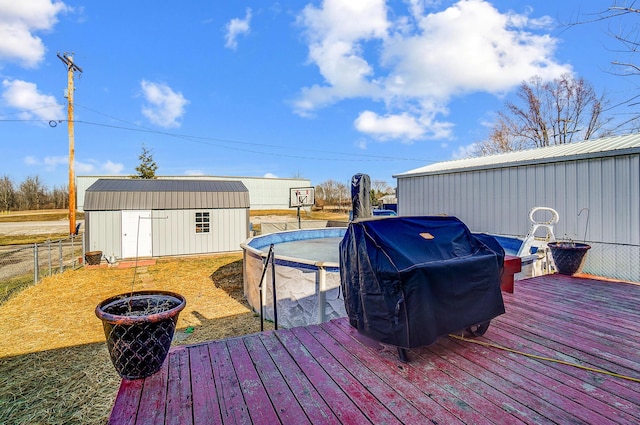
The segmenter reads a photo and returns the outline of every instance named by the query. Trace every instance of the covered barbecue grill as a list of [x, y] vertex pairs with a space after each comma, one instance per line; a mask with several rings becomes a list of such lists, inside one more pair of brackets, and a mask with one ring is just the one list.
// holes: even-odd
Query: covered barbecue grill
[[467, 329], [483, 334], [491, 319], [505, 312], [500, 287], [500, 280], [503, 268], [504, 251], [493, 237], [485, 235], [472, 234], [463, 222], [454, 217], [437, 216], [433, 217], [392, 217], [381, 219], [367, 219], [351, 222], [340, 246], [340, 270], [346, 310], [351, 324], [362, 333], [381, 342], [397, 346], [402, 357], [405, 349], [432, 344], [439, 336]]

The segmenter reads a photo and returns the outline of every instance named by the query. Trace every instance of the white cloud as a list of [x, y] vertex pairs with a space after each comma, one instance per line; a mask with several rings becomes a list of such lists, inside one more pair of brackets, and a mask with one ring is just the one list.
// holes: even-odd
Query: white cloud
[[190, 102], [184, 98], [181, 92], [175, 92], [167, 85], [163, 83], [155, 83], [144, 80], [141, 83], [142, 94], [147, 104], [142, 107], [142, 114], [146, 117], [153, 123], [164, 128], [175, 128], [181, 125], [180, 121], [185, 112], [185, 106]]
[[[102, 174], [111, 175], [120, 175], [125, 166], [120, 163], [115, 163], [110, 160], [103, 162], [95, 160], [89, 160], [86, 162], [75, 160], [74, 165], [74, 169], [77, 174], [91, 174], [99, 172]], [[67, 156], [48, 156], [43, 158], [39, 158], [35, 156], [26, 156], [23, 161], [28, 166], [38, 167], [45, 171], [54, 171], [61, 166], [67, 169], [69, 161]]]
[[186, 175], [193, 176], [201, 176], [205, 175], [203, 171], [199, 170], [187, 170], [183, 173]]
[[26, 165], [30, 166], [34, 165], [38, 165], [39, 163], [38, 159], [36, 157], [32, 156], [26, 156], [24, 159], [25, 166]]
[[571, 71], [571, 67], [554, 59], [557, 40], [544, 31], [553, 24], [552, 18], [545, 16], [532, 18], [530, 8], [520, 14], [511, 11], [501, 12], [485, 0], [461, 0], [444, 10], [433, 11], [440, 2], [427, 0], [406, 0], [408, 16], [402, 16], [401, 11], [391, 15], [384, 0], [360, 0], [356, 1], [324, 0], [319, 8], [308, 4], [298, 18], [298, 23], [304, 26], [309, 52], [308, 61], [316, 66], [324, 82], [302, 88], [294, 104], [295, 111], [302, 116], [312, 115], [315, 110], [344, 99], [363, 98], [381, 102], [384, 112], [361, 111], [354, 123], [357, 129], [382, 140], [392, 139], [413, 140], [451, 137], [452, 125], [439, 117], [446, 115], [451, 97], [477, 92], [502, 95], [536, 74], [544, 80], [549, 80]]
[[463, 159], [470, 158], [476, 156], [476, 152], [478, 147], [478, 143], [471, 143], [471, 144], [463, 146], [458, 147], [458, 149], [452, 155], [454, 159]]
[[278, 178], [277, 175], [276, 175], [272, 173], [268, 172], [269, 173], [265, 173], [263, 177], [266, 178]]
[[424, 128], [419, 124], [415, 118], [406, 113], [395, 115], [390, 115], [380, 116], [373, 112], [369, 111], [363, 111], [354, 123], [357, 130], [363, 133], [369, 134], [382, 140], [394, 138], [397, 139], [407, 139], [412, 140], [420, 138], [424, 135]]
[[252, 12], [250, 8], [247, 8], [245, 18], [243, 19], [235, 18], [230, 21], [226, 26], [225, 47], [235, 50], [237, 47], [237, 38], [239, 35], [248, 34], [250, 31], [250, 23], [252, 15]]
[[95, 163], [87, 163], [79, 161], [75, 161], [74, 165], [76, 173], [81, 174], [95, 174], [98, 167], [96, 167]]
[[2, 99], [5, 104], [20, 111], [19, 116], [22, 119], [60, 120], [65, 118], [64, 107], [58, 103], [54, 96], [39, 93], [36, 84], [20, 80], [4, 80], [2, 83], [3, 90], [2, 95]]
[[103, 162], [102, 163], [96, 160], [90, 160], [87, 162], [82, 162], [75, 160], [75, 167], [76, 173], [81, 174], [90, 174], [99, 173], [105, 175], [122, 175], [122, 170], [124, 169], [124, 165], [121, 163], [115, 163], [110, 160]]
[[18, 62], [22, 67], [32, 68], [37, 66], [44, 59], [45, 48], [41, 38], [34, 34], [37, 32], [50, 31], [57, 22], [58, 14], [73, 10], [60, 1], [41, 0], [17, 1], [1, 0], [0, 5], [0, 62]]
[[119, 175], [121, 174], [123, 169], [124, 169], [124, 165], [121, 163], [115, 163], [109, 160], [105, 161], [100, 167], [103, 172], [108, 175]]
[[69, 158], [66, 156], [54, 156], [52, 157], [50, 156], [43, 159], [43, 163], [45, 167], [45, 170], [50, 171], [55, 170], [59, 165], [63, 165], [67, 168], [69, 163]]
[[339, 0], [325, 0], [320, 9], [308, 4], [298, 18], [298, 23], [306, 27], [306, 33], [309, 43], [309, 61], [317, 65], [327, 85], [316, 85], [302, 89], [302, 94], [295, 104], [296, 111], [302, 115], [309, 114], [312, 110], [345, 98], [363, 96], [379, 97], [379, 87], [368, 79], [373, 73], [373, 68], [363, 56], [361, 42], [386, 38], [388, 23], [386, 19], [386, 6], [384, 0], [352, 0], [347, 2]]
[[386, 91], [393, 96], [417, 96], [434, 98], [440, 101], [448, 101], [452, 95], [481, 91], [499, 93], [506, 91], [535, 75], [539, 75], [545, 80], [557, 77], [571, 69], [568, 65], [556, 63], [552, 57], [557, 41], [547, 34], [537, 35], [525, 30], [530, 19], [524, 15], [517, 15], [512, 12], [502, 14], [486, 1], [478, 0], [461, 1], [441, 12], [425, 15], [419, 22], [417, 30], [412, 36], [394, 36], [387, 41], [381, 62], [392, 69], [385, 81]]

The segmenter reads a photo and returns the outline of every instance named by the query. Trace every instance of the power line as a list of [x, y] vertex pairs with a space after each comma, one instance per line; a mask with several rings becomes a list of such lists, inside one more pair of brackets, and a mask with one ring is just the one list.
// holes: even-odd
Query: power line
[[[169, 132], [157, 130], [129, 122], [123, 119], [109, 115], [85, 106], [76, 103], [77, 106], [106, 117], [126, 124], [137, 128], [116, 126], [114, 125], [90, 122], [86, 121], [77, 121], [75, 122], [91, 125], [134, 131], [145, 132], [190, 140], [194, 142], [203, 143], [199, 141], [209, 141], [271, 148], [284, 149], [291, 149], [291, 147], [279, 145], [241, 141], [211, 137], [197, 136]], [[376, 160], [411, 161], [430, 162], [435, 162], [435, 161], [418, 158], [408, 158], [351, 153], [335, 151], [330, 151], [301, 147], [296, 147], [297, 150], [349, 156], [359, 156], [367, 158], [372, 158]], [[283, 156], [305, 159], [317, 159], [298, 156], [285, 155], [280, 153], [275, 154], [260, 152], [268, 155]], [[247, 150], [236, 149], [241, 151], [256, 152]], [[230, 149], [234, 149], [230, 147], [221, 146]], [[214, 146], [220, 146], [215, 143]], [[320, 160], [325, 158], [316, 158]]]
[[[257, 154], [298, 159], [326, 161], [359, 162], [404, 161], [434, 163], [438, 161], [421, 158], [411, 158], [340, 152], [300, 147], [294, 147], [299, 151], [316, 152], [326, 154], [340, 155], [340, 157], [323, 157], [296, 155], [279, 152], [275, 153], [242, 148], [224, 145], [224, 143], [228, 144], [252, 146], [288, 150], [293, 148], [287, 146], [250, 142], [210, 137], [189, 135], [158, 130], [143, 126], [115, 117], [76, 103], [76, 106], [128, 125], [124, 126], [75, 119], [74, 123], [93, 126], [160, 135], [177, 138], [210, 146], [214, 146], [226, 149]], [[57, 123], [61, 123], [67, 120], [8, 120], [0, 119], [5, 122], [16, 122], [20, 121], [33, 122], [48, 122], [51, 127], [55, 127]], [[352, 157], [362, 157], [358, 159]]]

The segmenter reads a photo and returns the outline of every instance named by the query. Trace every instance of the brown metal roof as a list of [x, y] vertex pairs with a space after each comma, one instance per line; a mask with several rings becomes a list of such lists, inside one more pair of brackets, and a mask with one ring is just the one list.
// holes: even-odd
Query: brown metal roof
[[203, 180], [172, 180], [150, 179], [99, 179], [86, 190], [84, 204], [84, 211], [129, 210], [214, 209], [231, 208], [250, 208], [249, 191], [241, 181]]

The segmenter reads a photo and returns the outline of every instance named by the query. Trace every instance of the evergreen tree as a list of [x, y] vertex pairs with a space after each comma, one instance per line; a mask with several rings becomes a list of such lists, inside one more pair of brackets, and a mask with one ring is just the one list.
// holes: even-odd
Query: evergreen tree
[[132, 178], [141, 179], [156, 179], [155, 173], [158, 167], [153, 158], [151, 151], [149, 150], [143, 145], [142, 148], [142, 152], [139, 156], [140, 163], [135, 169], [137, 174], [132, 176]]

